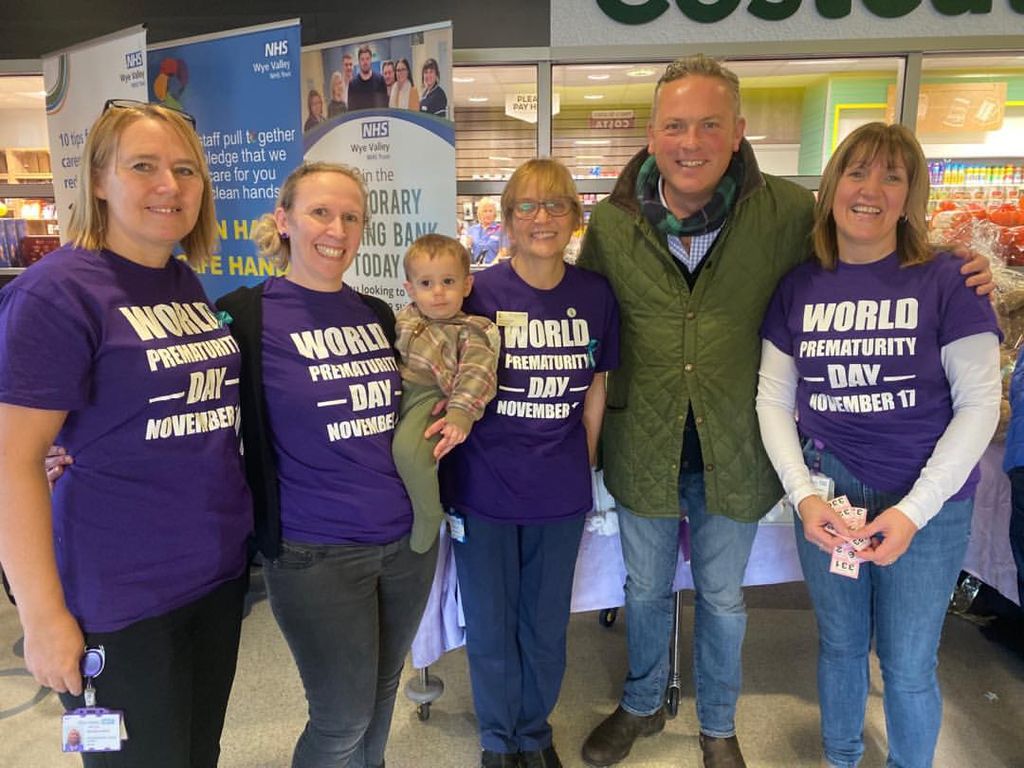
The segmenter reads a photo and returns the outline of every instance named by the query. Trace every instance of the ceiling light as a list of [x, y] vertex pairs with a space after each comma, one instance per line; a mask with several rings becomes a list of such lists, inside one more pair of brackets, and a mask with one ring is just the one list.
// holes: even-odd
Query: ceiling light
[[604, 98], [604, 94], [585, 94], [583, 98], [586, 100], [599, 100]]
[[749, 135], [744, 138], [751, 142], [763, 140], [768, 137], [765, 135]]
[[501, 156], [489, 156], [488, 159], [493, 161], [500, 162], [514, 162], [513, 158], [509, 157]]
[[626, 72], [626, 76], [637, 78], [651, 76], [655, 74], [655, 70], [652, 68], [648, 68], [644, 67], [631, 70]]
[[611, 75], [609, 74], [590, 74], [592, 75], [587, 75], [587, 79], [595, 81], [602, 81], [610, 79]]
[[468, 101], [472, 103], [483, 103], [488, 101], [490, 97], [484, 96], [472, 96], [468, 97]]
[[588, 155], [580, 154], [575, 156], [577, 160], [601, 160], [605, 159], [605, 155]]
[[475, 78], [466, 76], [453, 76], [453, 82], [458, 83], [470, 83], [475, 82]]
[[582, 139], [580, 140], [575, 140], [574, 144], [578, 146], [604, 146], [612, 144], [610, 139]]

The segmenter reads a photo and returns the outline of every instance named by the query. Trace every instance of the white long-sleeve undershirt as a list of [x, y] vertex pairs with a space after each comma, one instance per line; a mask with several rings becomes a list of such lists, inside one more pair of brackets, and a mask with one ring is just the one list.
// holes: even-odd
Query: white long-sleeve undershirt
[[[941, 363], [950, 385], [953, 416], [910, 491], [895, 505], [921, 529], [949, 498], [961, 488], [991, 439], [998, 422], [1001, 392], [998, 339], [994, 333], [979, 333], [959, 339], [941, 347]], [[797, 509], [803, 498], [816, 494], [803, 455], [795, 419], [797, 385], [799, 378], [794, 358], [782, 352], [771, 341], [763, 340], [756, 407], [764, 446], [790, 500]]]

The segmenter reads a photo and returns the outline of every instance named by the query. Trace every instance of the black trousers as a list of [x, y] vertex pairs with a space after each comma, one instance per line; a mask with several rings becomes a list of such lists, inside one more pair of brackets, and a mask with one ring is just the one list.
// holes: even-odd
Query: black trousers
[[[85, 768], [216, 768], [220, 752], [220, 737], [236, 665], [243, 605], [248, 579], [247, 573], [195, 601], [163, 615], [145, 619], [111, 633], [85, 633], [87, 646], [104, 645], [107, 663], [101, 675], [94, 680], [97, 706], [123, 712], [128, 739], [116, 753], [82, 753]], [[62, 694], [60, 698], [66, 709], [84, 707], [84, 698]]]

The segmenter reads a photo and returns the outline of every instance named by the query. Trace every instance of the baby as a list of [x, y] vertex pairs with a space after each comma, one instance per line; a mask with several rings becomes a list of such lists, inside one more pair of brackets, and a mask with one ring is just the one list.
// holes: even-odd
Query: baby
[[[472, 286], [468, 252], [456, 239], [430, 233], [417, 239], [404, 255], [405, 288], [413, 302], [399, 312], [396, 319], [396, 343], [403, 386], [400, 416], [392, 444], [396, 466], [413, 503], [414, 521], [410, 545], [415, 552], [428, 552], [438, 533], [442, 516], [436, 461], [466, 439], [474, 422], [480, 418], [496, 391], [496, 371], [500, 342], [497, 327], [487, 318], [465, 314], [460, 309]], [[447, 398], [446, 414], [431, 426], [432, 411], [439, 400]], [[429, 426], [432, 438], [424, 439]]]

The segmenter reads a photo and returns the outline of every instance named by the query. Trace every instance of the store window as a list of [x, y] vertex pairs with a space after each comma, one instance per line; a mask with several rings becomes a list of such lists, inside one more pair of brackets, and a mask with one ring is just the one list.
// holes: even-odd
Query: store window
[[927, 56], [923, 61], [916, 130], [929, 163], [932, 184], [930, 207], [933, 239], [970, 239], [963, 225], [978, 222], [983, 225], [971, 227], [976, 236], [972, 246], [991, 250], [992, 255], [1003, 258], [1010, 266], [1024, 266], [1024, 149], [1020, 140], [1024, 137], [1024, 53], [1010, 55], [962, 56]]
[[478, 67], [460, 66], [453, 69], [453, 88], [455, 108], [457, 177], [458, 181], [506, 180], [520, 163], [537, 155], [537, 68], [533, 66], [504, 66]]
[[[839, 141], [856, 126], [874, 120], [896, 120], [896, 95], [904, 61], [901, 57], [882, 58], [727, 61], [728, 65], [740, 78], [747, 137], [752, 144], [763, 171], [786, 176], [819, 174]], [[655, 86], [667, 62], [644, 63], [604, 65], [561, 65], [553, 67], [552, 154], [570, 167], [577, 178], [615, 178], [631, 156], [646, 143], [646, 129]]]
[[26, 266], [59, 244], [52, 192], [52, 180], [45, 111], [45, 94], [42, 76], [0, 75], [0, 269]]

